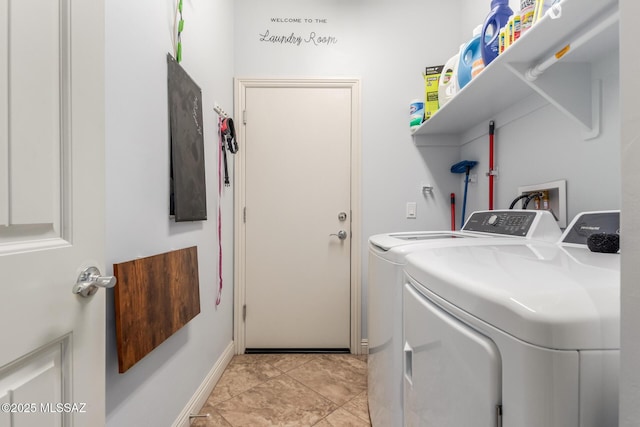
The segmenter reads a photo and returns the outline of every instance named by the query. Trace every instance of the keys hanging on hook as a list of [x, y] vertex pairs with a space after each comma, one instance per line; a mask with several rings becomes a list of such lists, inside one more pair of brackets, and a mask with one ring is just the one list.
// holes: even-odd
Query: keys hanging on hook
[[233, 119], [229, 118], [222, 119], [221, 127], [221, 131], [226, 144], [226, 149], [234, 155], [238, 150], [238, 145], [236, 139], [236, 134]]

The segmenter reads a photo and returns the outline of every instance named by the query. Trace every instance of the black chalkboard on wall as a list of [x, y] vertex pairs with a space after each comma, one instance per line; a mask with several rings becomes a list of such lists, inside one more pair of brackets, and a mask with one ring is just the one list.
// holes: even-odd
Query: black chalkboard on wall
[[170, 214], [174, 216], [175, 221], [195, 221], [207, 219], [203, 122], [201, 89], [169, 53], [167, 57], [168, 75], [168, 94], [171, 149]]

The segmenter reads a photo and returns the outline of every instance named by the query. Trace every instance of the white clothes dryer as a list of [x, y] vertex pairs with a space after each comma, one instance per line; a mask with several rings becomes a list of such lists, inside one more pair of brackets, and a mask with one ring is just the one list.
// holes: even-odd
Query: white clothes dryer
[[480, 211], [472, 213], [461, 231], [428, 231], [382, 234], [370, 236], [369, 243], [368, 286], [368, 339], [369, 345], [368, 368], [368, 394], [370, 415], [373, 427], [391, 427], [401, 426], [403, 422], [402, 383], [402, 300], [403, 270], [407, 254], [428, 248], [467, 245], [483, 245], [489, 240], [494, 244], [522, 242], [534, 240], [556, 241], [562, 233], [551, 213], [543, 211], [506, 210], [502, 211]]
[[596, 427], [617, 426], [619, 349], [619, 254], [590, 252], [585, 242], [591, 233], [618, 233], [619, 212], [586, 212], [575, 218], [557, 244], [531, 241], [524, 245], [495, 245], [436, 248], [407, 255], [403, 296], [404, 370], [404, 426], [473, 427], [513, 426], [524, 427]]

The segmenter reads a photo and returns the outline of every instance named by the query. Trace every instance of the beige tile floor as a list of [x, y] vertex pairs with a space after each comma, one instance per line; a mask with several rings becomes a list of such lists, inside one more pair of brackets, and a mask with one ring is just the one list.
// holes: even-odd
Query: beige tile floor
[[234, 356], [199, 414], [209, 414], [208, 418], [193, 419], [191, 427], [245, 427], [279, 426], [302, 427], [308, 426], [325, 427], [370, 427], [367, 399], [367, 367], [366, 356], [357, 356], [345, 354], [259, 354]]

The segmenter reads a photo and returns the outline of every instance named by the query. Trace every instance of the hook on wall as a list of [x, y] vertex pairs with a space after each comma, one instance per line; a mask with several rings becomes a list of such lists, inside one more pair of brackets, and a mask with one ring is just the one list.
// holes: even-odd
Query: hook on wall
[[214, 110], [219, 116], [223, 118], [227, 118], [229, 117], [227, 113], [217, 104], [215, 104], [214, 109]]

